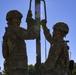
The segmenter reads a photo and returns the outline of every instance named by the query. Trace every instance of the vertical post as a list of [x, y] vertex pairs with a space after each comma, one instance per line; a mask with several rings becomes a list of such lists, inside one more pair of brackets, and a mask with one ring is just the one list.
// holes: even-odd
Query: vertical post
[[[40, 70], [39, 70], [39, 67], [41, 63], [41, 42], [40, 42], [40, 30], [39, 30], [39, 37], [36, 39], [36, 69], [37, 69], [37, 75], [40, 75]], [[35, 19], [36, 21], [40, 22], [40, 0], [35, 0]], [[39, 29], [41, 29], [39, 28]]]
[[[40, 0], [43, 1], [44, 5], [44, 7], [45, 19], [47, 21], [46, 9], [46, 5], [45, 0]], [[47, 58], [47, 54], [46, 43], [46, 38], [45, 40], [45, 61]]]

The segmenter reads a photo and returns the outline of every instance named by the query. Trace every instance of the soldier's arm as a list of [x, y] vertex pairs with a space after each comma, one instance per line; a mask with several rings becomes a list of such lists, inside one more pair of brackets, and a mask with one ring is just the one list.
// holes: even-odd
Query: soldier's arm
[[15, 27], [17, 26], [13, 27], [15, 26], [12, 27], [13, 33], [15, 33], [16, 36], [21, 39], [25, 40], [34, 39], [38, 37], [39, 30], [38, 26], [33, 26], [27, 29], [27, 30], [21, 27]]
[[45, 62], [45, 66], [46, 64], [47, 68], [51, 69], [54, 68], [55, 64], [56, 66], [56, 62], [62, 49], [62, 45], [60, 44], [56, 44], [49, 53], [47, 60]]
[[3, 38], [2, 47], [2, 54], [5, 60], [6, 59], [7, 59], [9, 55], [8, 47], [7, 44], [6, 39], [4, 34]]
[[47, 28], [43, 28], [44, 32], [44, 34], [48, 42], [52, 43], [53, 40], [51, 34], [50, 35], [50, 30], [46, 27]]
[[47, 27], [46, 24], [46, 20], [45, 19], [41, 21], [42, 29], [43, 27], [44, 34], [48, 42], [52, 43], [53, 39], [52, 41], [52, 34], [51, 36], [50, 31]]

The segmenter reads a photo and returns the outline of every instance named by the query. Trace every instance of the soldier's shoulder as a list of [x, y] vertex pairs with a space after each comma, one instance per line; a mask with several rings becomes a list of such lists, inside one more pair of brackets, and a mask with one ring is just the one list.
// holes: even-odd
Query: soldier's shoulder
[[61, 38], [58, 42], [62, 44], [63, 43], [64, 43], [66, 42], [62, 39]]
[[7, 27], [5, 27], [5, 31], [10, 31], [15, 27], [10, 25]]
[[66, 48], [66, 46], [69, 51], [69, 46], [67, 45], [67, 41], [63, 40], [59, 42], [61, 43], [60, 44], [61, 46]]
[[9, 25], [6, 29], [6, 31], [14, 33], [15, 32], [19, 30], [20, 28], [21, 27]]
[[65, 45], [65, 41], [63, 39], [59, 39], [61, 40], [58, 40], [57, 45], [61, 46], [60, 47], [64, 45]]

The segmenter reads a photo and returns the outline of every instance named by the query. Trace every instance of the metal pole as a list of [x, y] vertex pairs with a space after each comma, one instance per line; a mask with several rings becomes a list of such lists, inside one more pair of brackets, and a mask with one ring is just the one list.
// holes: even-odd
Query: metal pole
[[[44, 2], [44, 7], [45, 17], [46, 22], [47, 20], [46, 9], [46, 4], [45, 0], [40, 0]], [[46, 47], [47, 49], [46, 44], [46, 37], [45, 39], [45, 61], [47, 58], [47, 50]]]
[[[41, 75], [41, 73], [39, 69], [39, 67], [41, 63], [41, 42], [40, 42], [40, 30], [39, 30], [39, 37], [36, 39], [36, 65], [38, 66], [36, 68], [37, 69], [37, 75]], [[40, 22], [40, 0], [35, 0], [35, 19], [36, 21]], [[39, 28], [39, 29], [41, 29]]]
[[45, 40], [45, 62], [47, 58], [47, 50], [46, 47], [47, 49], [46, 44], [46, 37]]
[[31, 10], [31, 6], [32, 0], [30, 0], [29, 10]]
[[[44, 2], [44, 6], [45, 18], [47, 22], [47, 20], [46, 9], [46, 5], [45, 0], [41, 0]], [[47, 50], [46, 47], [47, 49], [46, 44], [46, 37], [45, 40], [45, 62], [47, 58]]]
[[46, 9], [46, 4], [45, 0], [40, 0], [44, 2], [44, 6], [45, 18], [47, 22], [47, 20]]

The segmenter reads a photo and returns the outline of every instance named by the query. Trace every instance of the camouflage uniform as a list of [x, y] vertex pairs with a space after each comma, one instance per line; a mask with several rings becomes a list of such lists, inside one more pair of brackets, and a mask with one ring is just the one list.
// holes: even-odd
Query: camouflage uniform
[[[54, 39], [52, 35], [50, 33], [49, 29], [47, 27], [43, 27], [45, 36], [48, 41], [49, 42], [51, 46], [49, 52], [48, 58], [47, 59], [43, 65], [42, 67], [43, 67], [42, 71], [42, 75], [67, 75], [68, 65], [69, 67], [69, 61], [68, 48], [67, 44], [64, 39]], [[66, 31], [65, 35], [66, 34], [68, 33], [68, 27], [64, 25], [65, 26], [61, 25], [64, 23], [60, 22], [58, 23], [55, 25], [54, 24], [54, 28], [58, 28], [59, 29], [60, 28]]]
[[[9, 75], [27, 75], [28, 63], [27, 54], [26, 49], [26, 45], [25, 40], [29, 40], [32, 39], [30, 40], [34, 39], [38, 37], [38, 31], [39, 33], [38, 25], [29, 27], [27, 30], [21, 27], [14, 25], [8, 25], [8, 27], [5, 27], [5, 33], [3, 37], [3, 41], [2, 48], [3, 56], [6, 62], [5, 63], [5, 67], [4, 65], [5, 69], [5, 70], [8, 74]], [[15, 9], [14, 11], [16, 11]]]

